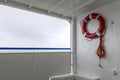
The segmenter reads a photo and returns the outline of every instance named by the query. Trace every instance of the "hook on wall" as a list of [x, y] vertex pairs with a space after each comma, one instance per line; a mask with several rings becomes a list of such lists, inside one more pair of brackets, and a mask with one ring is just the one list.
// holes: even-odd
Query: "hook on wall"
[[115, 20], [111, 20], [111, 21], [112, 26], [115, 22]]

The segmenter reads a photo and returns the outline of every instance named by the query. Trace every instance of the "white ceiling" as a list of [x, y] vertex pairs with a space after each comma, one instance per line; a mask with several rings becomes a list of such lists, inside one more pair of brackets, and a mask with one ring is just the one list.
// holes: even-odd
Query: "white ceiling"
[[[75, 12], [80, 11], [84, 10], [83, 9], [90, 10], [90, 9], [98, 7], [112, 1], [115, 1], [113, 0], [0, 0], [0, 2], [8, 5], [20, 8], [22, 8], [33, 11], [40, 12], [50, 15], [61, 17], [68, 19], [72, 19], [70, 18], [73, 17], [75, 13]], [[86, 8], [86, 6], [88, 6], [87, 9]]]

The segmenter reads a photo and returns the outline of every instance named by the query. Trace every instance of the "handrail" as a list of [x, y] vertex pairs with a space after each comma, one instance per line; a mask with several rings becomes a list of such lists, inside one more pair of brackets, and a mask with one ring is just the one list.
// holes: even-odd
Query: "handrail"
[[0, 50], [71, 50], [71, 48], [38, 48], [26, 47], [0, 47]]

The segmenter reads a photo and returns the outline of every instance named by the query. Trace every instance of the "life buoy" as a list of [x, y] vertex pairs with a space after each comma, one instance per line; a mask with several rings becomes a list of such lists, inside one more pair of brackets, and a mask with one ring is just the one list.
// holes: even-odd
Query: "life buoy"
[[[83, 36], [84, 34], [86, 38], [94, 39], [95, 38], [99, 37], [101, 33], [102, 34], [104, 32], [105, 26], [105, 21], [103, 17], [101, 15], [97, 13], [93, 13], [89, 15], [85, 17], [85, 18], [82, 22], [82, 30]], [[89, 33], [87, 29], [86, 30], [87, 26], [87, 23], [91, 20], [93, 19], [96, 19], [99, 23], [99, 27], [97, 31], [93, 33]]]

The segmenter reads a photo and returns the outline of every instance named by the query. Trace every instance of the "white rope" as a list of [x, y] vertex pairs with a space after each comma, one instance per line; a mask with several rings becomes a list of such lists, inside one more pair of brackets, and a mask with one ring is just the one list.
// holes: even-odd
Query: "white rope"
[[83, 35], [85, 38], [87, 33], [87, 32], [86, 31]]
[[86, 31], [83, 35], [85, 37], [87, 41], [91, 41], [92, 39], [86, 37], [87, 33]]
[[92, 39], [88, 38], [85, 39], [88, 41], [92, 41]]

